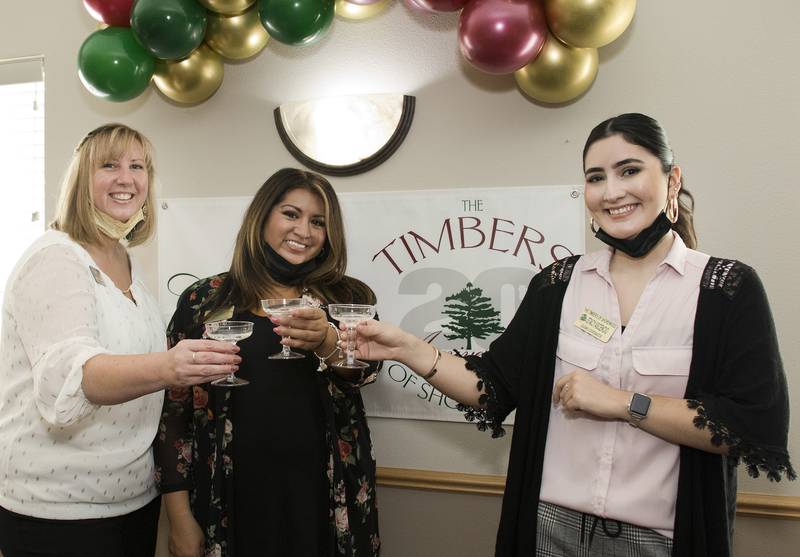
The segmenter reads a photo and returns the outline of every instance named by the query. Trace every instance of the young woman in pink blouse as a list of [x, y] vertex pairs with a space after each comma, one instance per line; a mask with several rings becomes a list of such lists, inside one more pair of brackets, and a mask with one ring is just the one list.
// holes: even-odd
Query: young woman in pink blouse
[[764, 471], [770, 479], [795, 478], [786, 447], [788, 431], [788, 396], [774, 328], [764, 289], [753, 269], [737, 261], [719, 259], [697, 251], [692, 216], [693, 203], [662, 127], [653, 118], [640, 114], [625, 114], [606, 120], [593, 129], [584, 147], [585, 200], [596, 236], [608, 246], [604, 250], [555, 262], [533, 278], [524, 299], [506, 330], [480, 357], [445, 354], [418, 338], [382, 321], [359, 325], [357, 341], [361, 358], [400, 360], [448, 396], [461, 402], [467, 418], [497, 436], [503, 433], [501, 422], [512, 410], [517, 410], [496, 552], [498, 556], [602, 555], [677, 556], [729, 555], [736, 487], [735, 467], [742, 459], [753, 477]]

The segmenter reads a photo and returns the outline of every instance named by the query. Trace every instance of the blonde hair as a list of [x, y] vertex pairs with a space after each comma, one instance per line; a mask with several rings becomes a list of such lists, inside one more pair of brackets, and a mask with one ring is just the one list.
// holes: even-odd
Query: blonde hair
[[76, 148], [63, 180], [54, 220], [50, 224], [50, 228], [67, 233], [75, 241], [83, 244], [94, 245], [100, 244], [104, 236], [95, 223], [93, 215], [92, 181], [94, 173], [102, 163], [121, 157], [135, 141], [142, 149], [148, 177], [148, 190], [143, 209], [146, 216], [126, 237], [130, 246], [141, 244], [148, 240], [155, 232], [154, 187], [154, 179], [153, 146], [143, 134], [123, 124], [111, 123], [99, 127], [91, 131], [84, 137]]

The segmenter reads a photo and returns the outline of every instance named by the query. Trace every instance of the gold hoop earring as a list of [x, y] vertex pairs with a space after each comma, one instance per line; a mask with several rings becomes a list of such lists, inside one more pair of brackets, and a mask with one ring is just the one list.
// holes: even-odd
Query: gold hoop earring
[[594, 217], [590, 217], [590, 230], [595, 234], [597, 233], [598, 229], [593, 218]]
[[668, 200], [666, 210], [665, 212], [667, 217], [673, 224], [677, 222], [679, 213], [679, 207], [678, 202], [676, 197]]

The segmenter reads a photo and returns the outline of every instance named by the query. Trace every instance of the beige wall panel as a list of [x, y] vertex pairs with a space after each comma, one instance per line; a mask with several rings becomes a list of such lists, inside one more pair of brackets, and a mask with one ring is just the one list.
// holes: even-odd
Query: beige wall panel
[[[378, 489], [378, 500], [381, 511], [381, 535], [384, 542], [382, 557], [487, 557], [493, 555], [496, 531], [500, 510], [500, 498], [486, 495], [473, 495], [457, 493], [440, 493], [383, 487]], [[737, 517], [734, 539], [734, 557], [784, 557], [796, 554], [796, 549], [800, 544], [800, 521], [788, 520]]]

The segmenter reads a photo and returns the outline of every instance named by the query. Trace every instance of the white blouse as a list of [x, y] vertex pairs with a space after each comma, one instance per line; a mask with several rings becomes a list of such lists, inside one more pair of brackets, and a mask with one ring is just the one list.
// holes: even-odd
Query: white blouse
[[142, 508], [157, 495], [151, 445], [156, 435], [164, 392], [153, 393], [122, 404], [101, 407], [88, 401], [82, 390], [83, 364], [97, 354], [140, 354], [166, 350], [165, 328], [156, 302], [144, 287], [133, 261], [131, 293], [136, 303], [127, 298], [97, 266], [88, 252], [65, 233], [50, 230], [32, 244], [23, 255], [10, 275], [3, 304], [0, 346], [0, 506], [18, 514], [53, 519], [81, 519], [117, 516]]

